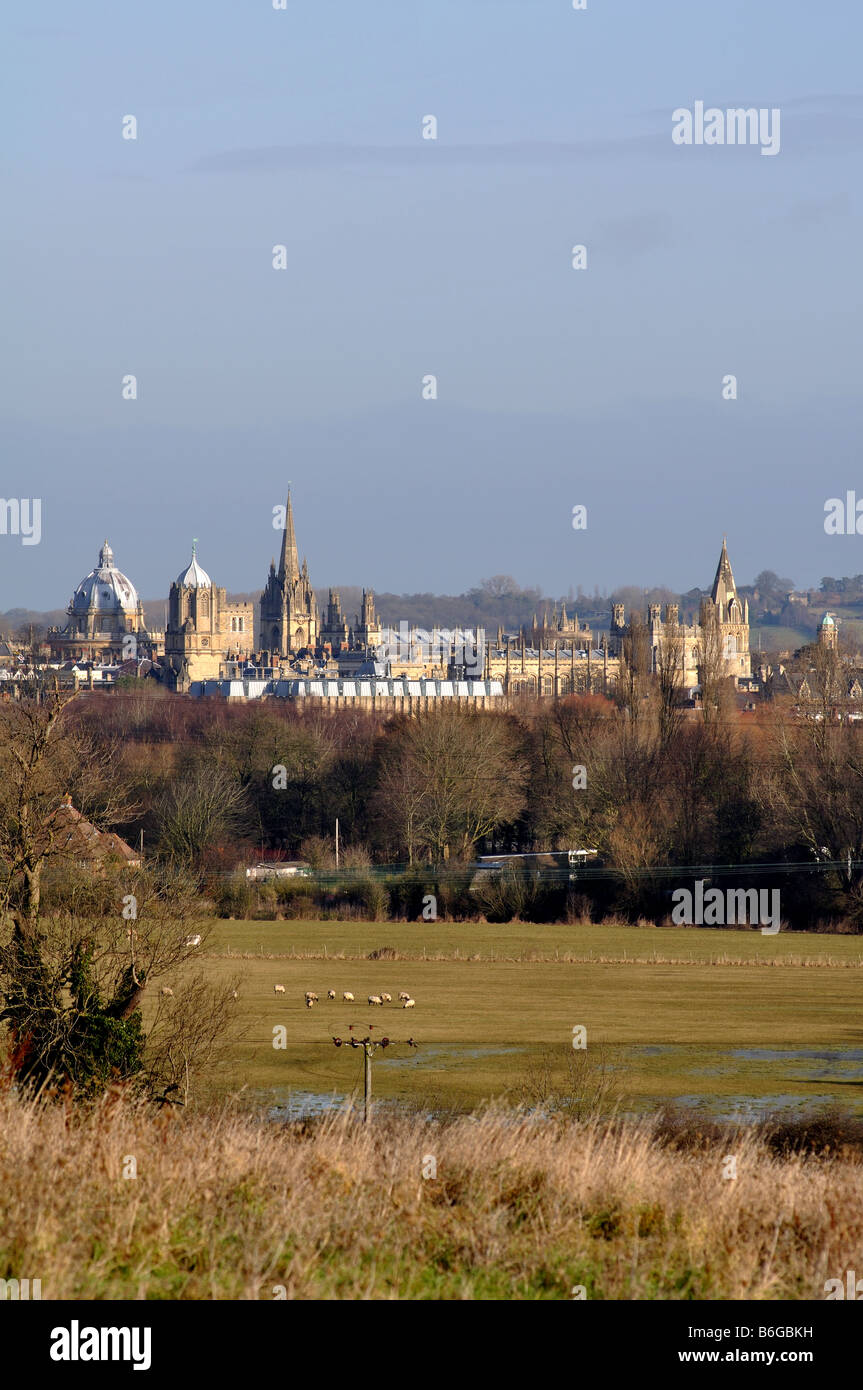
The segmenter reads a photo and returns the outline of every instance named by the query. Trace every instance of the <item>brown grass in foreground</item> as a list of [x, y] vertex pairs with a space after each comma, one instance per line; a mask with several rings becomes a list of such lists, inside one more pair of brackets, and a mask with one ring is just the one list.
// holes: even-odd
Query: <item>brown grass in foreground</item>
[[[822, 1127], [819, 1155], [798, 1150], [798, 1138], [656, 1121], [560, 1123], [493, 1111], [439, 1122], [381, 1114], [366, 1128], [342, 1114], [312, 1125], [280, 1126], [228, 1110], [212, 1114], [154, 1112], [113, 1097], [88, 1114], [23, 1102], [8, 1093], [0, 1097], [0, 1278], [41, 1278], [43, 1298], [232, 1299], [312, 1298], [569, 1299], [580, 1284], [590, 1299], [824, 1299], [824, 1282], [859, 1266], [863, 1223], [863, 1161], [860, 1143], [844, 1142], [840, 1128]], [[724, 1177], [734, 1156], [737, 1178]]]

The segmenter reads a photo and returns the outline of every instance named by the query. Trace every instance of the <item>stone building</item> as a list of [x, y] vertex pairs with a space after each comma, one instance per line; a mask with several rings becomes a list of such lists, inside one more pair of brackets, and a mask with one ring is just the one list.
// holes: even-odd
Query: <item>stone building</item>
[[523, 695], [546, 698], [559, 698], [571, 695], [596, 694], [610, 695], [619, 680], [620, 657], [610, 653], [608, 642], [603, 638], [603, 648], [583, 647], [570, 643], [567, 647], [561, 644], [530, 646], [522, 636], [519, 640], [488, 645], [485, 651], [485, 674], [487, 678], [500, 681], [505, 695]]
[[197, 561], [196, 543], [193, 542], [191, 561], [171, 585], [169, 596], [168, 621], [165, 637], [165, 665], [168, 682], [175, 690], [186, 691], [192, 682], [220, 677], [224, 663], [242, 660], [252, 652], [254, 645], [254, 605], [248, 602], [228, 603], [225, 588], [215, 586]]
[[259, 645], [266, 665], [277, 665], [318, 644], [319, 620], [316, 596], [310, 582], [305, 558], [300, 569], [296, 542], [291, 498], [289, 493], [278, 571], [273, 558], [259, 605]]
[[156, 654], [161, 646], [161, 634], [147, 632], [143, 607], [134, 585], [116, 566], [112, 549], [106, 539], [100, 551], [98, 563], [79, 583], [67, 608], [68, 620], [66, 627], [49, 629], [48, 640], [52, 660], [85, 660], [103, 663], [116, 663], [144, 653]]
[[546, 610], [540, 621], [534, 613], [531, 628], [528, 635], [531, 646], [535, 649], [560, 647], [590, 650], [594, 645], [594, 640], [589, 624], [581, 625], [577, 613], [570, 618], [567, 611], [566, 602], [562, 602], [559, 612], [556, 603], [550, 616]]
[[[677, 645], [684, 690], [692, 690], [700, 684], [704, 654], [713, 639], [717, 645], [717, 655], [726, 675], [739, 681], [751, 678], [749, 603], [739, 598], [724, 538], [714, 583], [710, 595], [702, 600], [697, 624], [680, 624], [679, 604], [666, 603], [664, 616], [660, 604], [650, 604], [644, 619], [652, 671], [658, 671], [668, 644], [673, 642]], [[624, 655], [626, 639], [632, 637], [633, 623], [627, 623], [623, 604], [613, 604], [610, 631], [611, 652], [617, 657]]]

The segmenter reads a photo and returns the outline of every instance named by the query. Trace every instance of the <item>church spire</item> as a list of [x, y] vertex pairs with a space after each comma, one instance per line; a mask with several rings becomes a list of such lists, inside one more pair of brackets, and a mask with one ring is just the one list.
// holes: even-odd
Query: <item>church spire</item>
[[299, 565], [294, 526], [291, 494], [289, 489], [287, 499], [285, 525], [280, 556], [279, 575], [280, 580], [291, 581], [299, 577]]
[[726, 538], [724, 536], [721, 553], [711, 596], [714, 603], [728, 604], [737, 597], [736, 587], [728, 555]]

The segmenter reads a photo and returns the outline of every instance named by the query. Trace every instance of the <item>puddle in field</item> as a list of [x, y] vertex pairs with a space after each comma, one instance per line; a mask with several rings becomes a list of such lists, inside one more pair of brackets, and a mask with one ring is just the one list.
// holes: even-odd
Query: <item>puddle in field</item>
[[438, 1065], [442, 1058], [449, 1059], [456, 1064], [493, 1056], [521, 1053], [526, 1049], [522, 1047], [508, 1046], [466, 1047], [458, 1045], [441, 1045], [437, 1046], [425, 1046], [416, 1052], [406, 1055], [377, 1055], [376, 1064], [390, 1067], [405, 1066], [420, 1066], [428, 1062]]
[[681, 1095], [674, 1098], [676, 1104], [687, 1109], [703, 1112], [713, 1120], [730, 1120], [743, 1124], [754, 1123], [771, 1115], [780, 1115], [787, 1117], [792, 1112], [801, 1117], [822, 1111], [836, 1101], [832, 1093], [817, 1094], [803, 1098], [798, 1094], [789, 1093], [757, 1096], [737, 1095], [719, 1097], [700, 1094]]
[[[609, 1048], [608, 1063], [619, 1079], [620, 1091], [626, 1093], [626, 1076], [634, 1072], [651, 1079], [663, 1078], [670, 1063], [667, 1094], [659, 1090], [632, 1098], [639, 1110], [654, 1109], [669, 1101], [714, 1119], [752, 1123], [771, 1113], [796, 1111], [800, 1114], [814, 1113], [836, 1103], [856, 1113], [863, 1113], [863, 1049], [765, 1048], [725, 1048], [651, 1044]], [[431, 1087], [437, 1086], [442, 1070], [469, 1068], [471, 1063], [496, 1056], [523, 1056], [526, 1061], [513, 1063], [516, 1070], [527, 1064], [528, 1047], [503, 1045], [482, 1047], [442, 1044], [411, 1051], [396, 1050], [375, 1055], [375, 1070], [412, 1069], [411, 1084], [421, 1092], [424, 1073]], [[262, 1094], [269, 1118], [284, 1123], [327, 1114], [362, 1104], [360, 1096], [278, 1087]], [[375, 1105], [400, 1109], [399, 1102], [380, 1096]], [[736, 1087], [732, 1093], [716, 1094], [719, 1081]], [[691, 1088], [679, 1093], [688, 1082]]]
[[[717, 1119], [756, 1120], [767, 1113], [795, 1109], [801, 1112], [814, 1112], [839, 1102], [844, 1108], [863, 1113], [863, 1048], [811, 1048], [773, 1047], [724, 1048], [677, 1045], [623, 1047], [615, 1053], [614, 1070], [624, 1076], [628, 1067], [641, 1065], [650, 1074], [649, 1058], [680, 1058], [674, 1068], [679, 1078], [708, 1087], [667, 1098], [682, 1106], [697, 1109]], [[710, 1082], [731, 1081], [739, 1088], [732, 1094], [717, 1094]], [[768, 1092], [761, 1090], [772, 1083], [780, 1083]], [[747, 1092], [747, 1081], [753, 1089]]]
[[269, 1106], [267, 1110], [267, 1117], [272, 1120], [286, 1122], [309, 1118], [330, 1113], [341, 1109], [350, 1103], [346, 1096], [335, 1094], [325, 1094], [293, 1089], [286, 1093], [279, 1091], [271, 1093], [279, 1096], [277, 1103]]

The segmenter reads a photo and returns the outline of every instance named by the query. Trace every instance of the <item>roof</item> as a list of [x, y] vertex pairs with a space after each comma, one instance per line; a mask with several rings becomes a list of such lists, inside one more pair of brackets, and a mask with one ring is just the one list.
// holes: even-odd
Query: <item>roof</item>
[[196, 553], [197, 542], [193, 541], [191, 560], [185, 570], [178, 575], [176, 582], [179, 586], [208, 588], [212, 587], [210, 578], [197, 562]]
[[113, 552], [106, 538], [101, 549], [97, 566], [84, 577], [75, 590], [68, 611], [83, 612], [92, 609], [102, 612], [121, 612], [135, 613], [139, 603], [137, 591], [128, 578], [115, 565]]
[[66, 854], [84, 862], [99, 863], [111, 858], [116, 858], [130, 866], [140, 865], [140, 856], [127, 843], [114, 833], [101, 831], [84, 817], [72, 804], [71, 797], [67, 796], [49, 819], [53, 835], [53, 848], [55, 853]]

